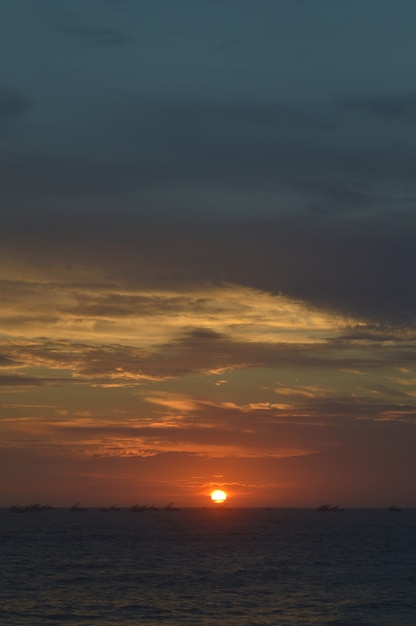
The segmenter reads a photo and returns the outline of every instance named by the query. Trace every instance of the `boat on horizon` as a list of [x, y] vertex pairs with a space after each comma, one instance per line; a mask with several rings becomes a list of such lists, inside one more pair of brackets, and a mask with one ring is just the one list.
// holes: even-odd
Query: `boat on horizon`
[[116, 505], [114, 504], [115, 505], [107, 506], [103, 506], [99, 507], [99, 511], [102, 512], [119, 511], [120, 509], [121, 508]]
[[164, 511], [168, 511], [169, 512], [173, 511], [177, 511], [180, 509], [177, 507], [175, 507], [173, 502], [170, 503], [164, 507]]
[[324, 504], [319, 506], [317, 510], [320, 512], [342, 512], [345, 510], [338, 504], [334, 505]]
[[159, 510], [157, 509], [159, 508], [152, 504], [153, 505], [143, 505], [137, 504], [130, 507], [129, 506], [129, 511], [132, 512], [143, 512], [154, 511]]
[[46, 510], [52, 510], [56, 508], [52, 505], [46, 504], [43, 505], [38, 503], [32, 503], [34, 504], [24, 505], [26, 506], [18, 505], [12, 505], [10, 508], [11, 511], [18, 512], [38, 512]]
[[403, 510], [397, 505], [391, 505], [388, 509], [389, 511], [394, 512], [400, 512]]
[[69, 508], [70, 511], [81, 512], [83, 512], [89, 510], [85, 507], [81, 507], [79, 502], [76, 503], [70, 507]]

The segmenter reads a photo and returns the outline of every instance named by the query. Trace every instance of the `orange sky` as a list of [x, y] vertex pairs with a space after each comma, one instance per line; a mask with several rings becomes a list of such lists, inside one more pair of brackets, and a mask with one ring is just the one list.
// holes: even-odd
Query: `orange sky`
[[409, 368], [400, 366], [404, 353], [413, 344], [404, 331], [398, 345], [388, 341], [371, 342], [355, 327], [356, 339], [345, 338], [353, 321], [311, 308], [301, 302], [234, 285], [182, 290], [135, 290], [103, 284], [100, 279], [74, 283], [56, 275], [56, 269], [40, 269], [44, 281], [22, 266], [20, 275], [2, 282], [4, 305], [0, 315], [2, 367], [1, 377], [2, 504], [44, 500], [63, 505], [79, 500], [93, 504], [173, 501], [190, 506], [204, 504], [213, 486], [224, 488], [235, 505], [313, 506], [322, 501], [361, 505], [383, 505], [396, 500], [411, 505], [413, 495], [406, 477], [413, 467], [412, 425], [414, 378]]

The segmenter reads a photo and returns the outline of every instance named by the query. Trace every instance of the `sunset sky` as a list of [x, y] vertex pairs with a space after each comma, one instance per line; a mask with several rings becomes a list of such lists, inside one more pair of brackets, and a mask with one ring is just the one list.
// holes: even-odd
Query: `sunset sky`
[[227, 491], [229, 506], [316, 506], [326, 502], [348, 506], [416, 506], [416, 74], [415, 1], [408, 0], [4, 0], [0, 26], [0, 432], [0, 506], [37, 501], [66, 506], [78, 501], [85, 505], [151, 503], [202, 507], [215, 487]]

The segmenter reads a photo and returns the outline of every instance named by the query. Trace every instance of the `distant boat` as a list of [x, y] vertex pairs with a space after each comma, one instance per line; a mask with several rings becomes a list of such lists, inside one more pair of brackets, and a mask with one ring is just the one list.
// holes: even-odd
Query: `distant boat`
[[137, 504], [132, 506], [129, 509], [130, 512], [145, 512], [158, 510], [158, 508], [154, 505], [141, 505]]
[[56, 508], [51, 505], [45, 504], [47, 505], [42, 505], [38, 503], [35, 503], [24, 506], [18, 505], [14, 505], [10, 507], [10, 511], [11, 510], [15, 512], [39, 512], [45, 510], [52, 510]]
[[102, 512], [119, 511], [120, 509], [121, 508], [116, 505], [113, 505], [109, 506], [105, 506], [99, 507], [99, 511]]
[[27, 511], [39, 512], [43, 510], [43, 506], [38, 503], [32, 503], [34, 504], [30, 504], [25, 507]]
[[168, 511], [169, 512], [174, 511], [178, 511], [179, 509], [179, 508], [174, 506], [174, 503], [170, 502], [167, 506], [164, 507], [164, 511]]
[[399, 506], [395, 505], [391, 505], [388, 510], [394, 512], [401, 512], [402, 510]]
[[79, 503], [76, 503], [70, 507], [69, 510], [71, 511], [80, 512], [87, 511], [87, 508], [83, 507], [81, 507]]
[[12, 505], [10, 508], [10, 510], [14, 512], [25, 513], [27, 510], [28, 509], [24, 506], [18, 505]]
[[345, 510], [339, 505], [340, 504], [335, 505], [324, 504], [320, 506], [316, 509], [320, 512], [341, 512]]

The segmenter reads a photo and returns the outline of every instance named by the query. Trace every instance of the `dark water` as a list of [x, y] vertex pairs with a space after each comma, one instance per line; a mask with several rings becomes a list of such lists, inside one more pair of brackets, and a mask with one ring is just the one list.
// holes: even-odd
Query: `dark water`
[[65, 510], [19, 513], [0, 509], [0, 624], [7, 626], [44, 626], [50, 624], [103, 625], [163, 624], [308, 625], [364, 625], [416, 626], [416, 510], [405, 510], [398, 513], [381, 510], [347, 510], [341, 513], [306, 510], [214, 509], [186, 509], [168, 512], [162, 510], [134, 513], [125, 510], [102, 513], [96, 510], [73, 512]]

